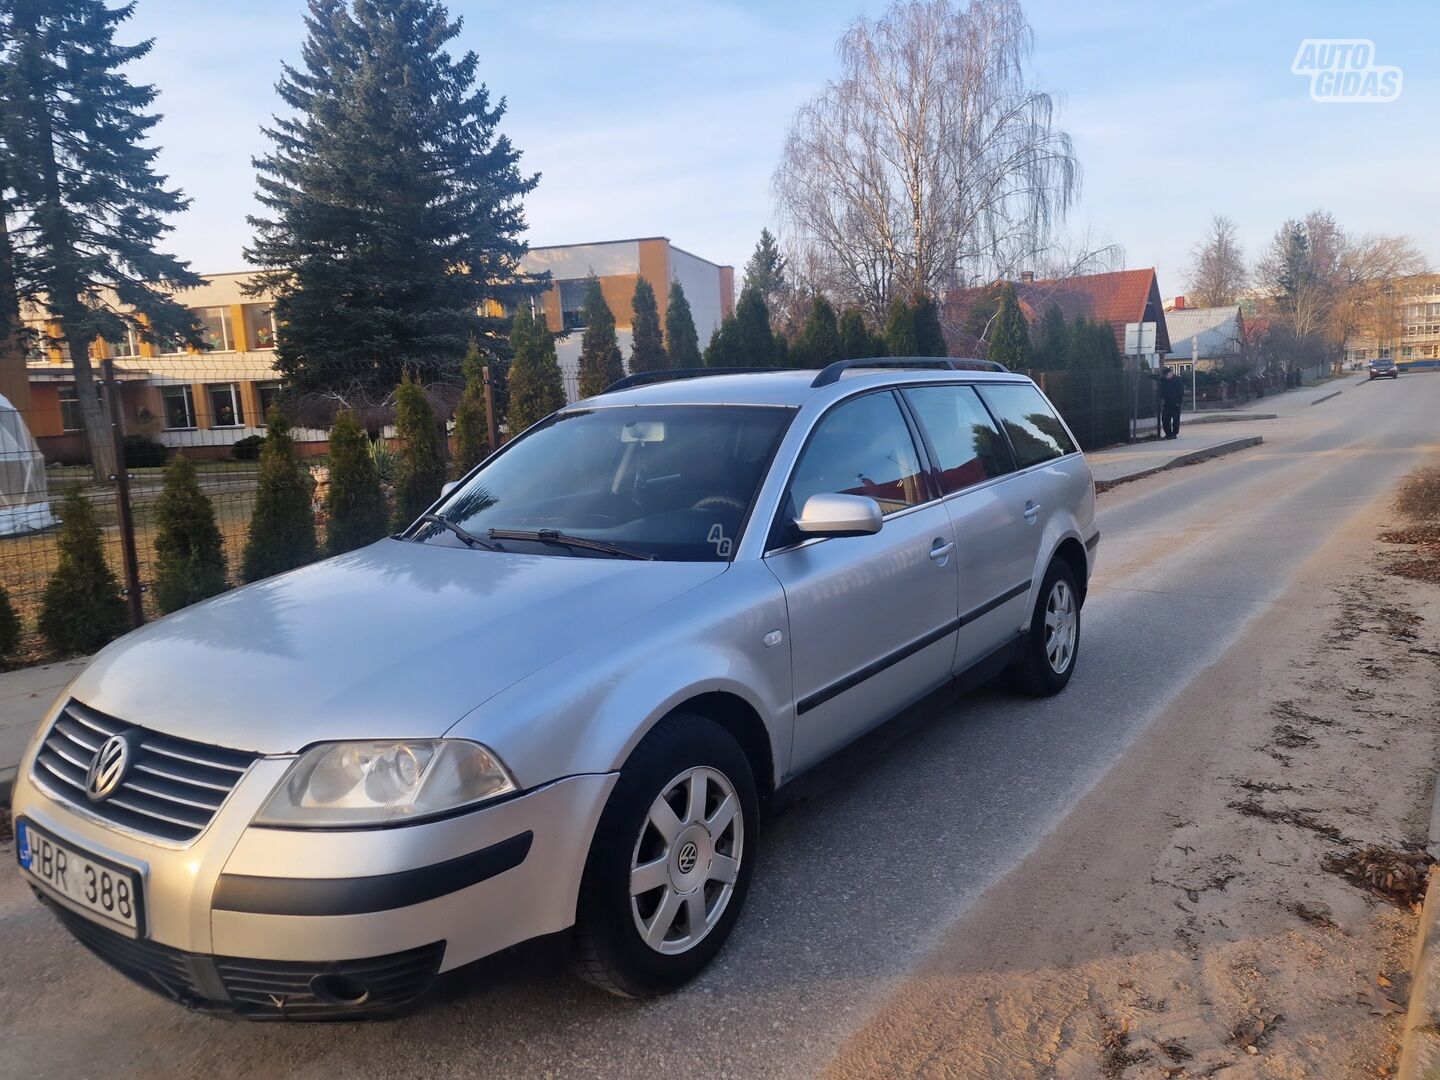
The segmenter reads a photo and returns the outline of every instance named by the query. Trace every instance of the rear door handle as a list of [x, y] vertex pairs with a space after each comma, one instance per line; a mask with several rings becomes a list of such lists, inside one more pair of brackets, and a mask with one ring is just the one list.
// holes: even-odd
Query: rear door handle
[[1032, 501], [1027, 501], [1023, 514], [1029, 524], [1034, 524], [1037, 518], [1041, 508], [1039, 504]]
[[953, 541], [947, 542], [937, 537], [929, 553], [929, 557], [938, 563], [943, 563], [953, 551], [955, 546]]

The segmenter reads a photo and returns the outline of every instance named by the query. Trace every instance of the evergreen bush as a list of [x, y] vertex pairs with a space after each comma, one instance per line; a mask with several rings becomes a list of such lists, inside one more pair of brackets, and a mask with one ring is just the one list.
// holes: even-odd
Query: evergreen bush
[[677, 368], [695, 368], [701, 366], [702, 360], [698, 342], [698, 335], [690, 305], [680, 282], [672, 281], [665, 319], [665, 343], [672, 365]]
[[343, 410], [337, 414], [329, 436], [330, 453], [329, 480], [325, 495], [326, 525], [325, 554], [336, 555], [369, 544], [385, 534], [387, 527], [387, 510], [385, 497], [375, 470], [368, 437], [351, 411]]
[[407, 376], [396, 390], [396, 437], [399, 444], [394, 497], [394, 521], [396, 530], [406, 528], [437, 499], [445, 479], [445, 465], [437, 418], [421, 387]]
[[464, 388], [455, 412], [454, 425], [455, 448], [451, 465], [451, 476], [457, 480], [485, 458], [490, 453], [488, 417], [486, 404], [484, 378], [485, 358], [476, 342], [472, 341], [462, 365]]
[[299, 459], [287, 421], [273, 408], [267, 418], [267, 434], [261, 452], [256, 498], [242, 560], [242, 579], [249, 583], [308, 564], [318, 557], [314, 517], [311, 501], [313, 486], [309, 473]]
[[212, 505], [200, 488], [194, 463], [183, 454], [176, 454], [165, 470], [163, 490], [156, 506], [157, 533], [155, 538], [156, 572], [154, 592], [157, 605], [162, 613], [169, 613], [224, 591], [228, 587], [227, 568], [222, 536], [217, 526]]
[[615, 318], [604, 298], [598, 278], [593, 274], [587, 279], [583, 308], [585, 327], [582, 337], [578, 368], [578, 389], [581, 397], [588, 397], [599, 393], [625, 375], [623, 357], [617, 339]]
[[527, 303], [520, 303], [517, 308], [510, 339], [513, 355], [508, 374], [508, 404], [506, 416], [509, 436], [513, 438], [565, 404], [565, 394], [553, 338], [549, 331], [543, 312], [537, 320], [531, 313]]
[[105, 558], [101, 531], [93, 506], [78, 483], [70, 488], [61, 506], [62, 528], [58, 537], [59, 559], [44, 591], [38, 629], [51, 650], [59, 655], [92, 653], [128, 629], [128, 612], [115, 576]]
[[652, 285], [641, 276], [637, 281], [632, 304], [632, 348], [629, 367], [632, 373], [662, 370], [670, 368], [670, 359], [664, 347], [656, 297]]
[[0, 587], [0, 660], [4, 660], [13, 654], [19, 645], [22, 629], [22, 624], [10, 601], [8, 592]]

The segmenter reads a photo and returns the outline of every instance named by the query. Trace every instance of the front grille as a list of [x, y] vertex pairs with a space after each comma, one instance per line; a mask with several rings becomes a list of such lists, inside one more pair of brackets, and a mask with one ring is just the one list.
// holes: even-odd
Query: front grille
[[[61, 797], [115, 824], [170, 841], [185, 842], [193, 839], [208, 825], [223, 802], [258, 755], [208, 745], [153, 732], [107, 716], [72, 700], [63, 708], [46, 737], [35, 763], [35, 775]], [[135, 757], [117, 790], [100, 802], [91, 802], [86, 795], [86, 774], [95, 753], [110, 736], [128, 733]]]
[[[41, 898], [79, 942], [122, 975], [187, 1007], [215, 1011], [230, 1011], [255, 1019], [301, 1019], [389, 1012], [418, 999], [431, 986], [444, 956], [444, 940], [386, 956], [330, 962], [289, 962], [191, 954], [150, 941], [129, 939], [49, 901], [42, 893]], [[339, 1000], [326, 993], [328, 987], [341, 988], [347, 985], [365, 991], [359, 1000]]]

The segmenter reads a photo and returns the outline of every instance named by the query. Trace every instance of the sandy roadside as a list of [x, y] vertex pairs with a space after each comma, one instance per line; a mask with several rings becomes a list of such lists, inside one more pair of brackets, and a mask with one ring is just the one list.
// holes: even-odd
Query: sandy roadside
[[830, 1063], [828, 1077], [1080, 1078], [1195, 1077], [1340, 1078], [1390, 1075], [1396, 1064], [1415, 914], [1361, 890], [1325, 867], [1326, 857], [1375, 845], [1399, 848], [1425, 843], [1440, 735], [1440, 587], [1386, 575], [1372, 565], [1376, 533], [1394, 517], [1380, 498], [1300, 568], [1285, 598], [1258, 617], [1222, 659], [1196, 679], [1050, 837], [955, 924], [926, 962], [894, 991]]

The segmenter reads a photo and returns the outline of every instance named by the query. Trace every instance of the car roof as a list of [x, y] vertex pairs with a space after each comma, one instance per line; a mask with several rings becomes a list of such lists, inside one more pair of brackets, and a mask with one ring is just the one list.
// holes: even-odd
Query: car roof
[[684, 378], [639, 385], [578, 400], [560, 411], [567, 412], [606, 407], [686, 404], [775, 406], [797, 408], [816, 398], [832, 398], [846, 395], [854, 390], [871, 387], [964, 381], [987, 382], [1030, 382], [1025, 376], [1016, 373], [934, 368], [856, 368], [844, 372], [839, 380], [820, 387], [812, 386], [819, 372], [815, 370], [782, 369]]

